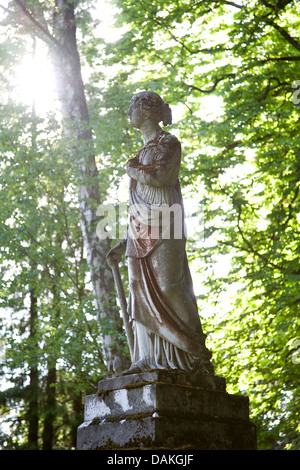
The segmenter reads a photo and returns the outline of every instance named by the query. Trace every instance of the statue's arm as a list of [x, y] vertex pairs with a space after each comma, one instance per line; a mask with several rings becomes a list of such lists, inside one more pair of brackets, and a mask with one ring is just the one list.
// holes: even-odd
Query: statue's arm
[[124, 238], [113, 247], [110, 249], [106, 256], [106, 259], [109, 265], [112, 266], [120, 263], [122, 255], [125, 253], [126, 249], [127, 240], [128, 239]]
[[180, 166], [181, 150], [179, 142], [177, 141], [172, 144], [164, 145], [160, 145], [155, 149], [156, 155], [154, 164], [150, 165], [137, 164], [137, 162], [128, 160], [126, 172], [133, 179], [142, 183], [152, 186], [160, 187], [166, 185], [174, 185], [177, 179]]

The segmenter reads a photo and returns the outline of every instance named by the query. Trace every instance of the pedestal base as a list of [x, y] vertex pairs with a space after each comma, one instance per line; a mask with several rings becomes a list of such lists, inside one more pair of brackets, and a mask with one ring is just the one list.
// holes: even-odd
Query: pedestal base
[[256, 427], [249, 420], [249, 397], [227, 394], [225, 380], [221, 377], [193, 374], [177, 371], [156, 370], [143, 373], [103, 380], [99, 382], [97, 394], [86, 396], [85, 403], [84, 423], [78, 428], [77, 441], [77, 450], [157, 449], [250, 450], [256, 450]]

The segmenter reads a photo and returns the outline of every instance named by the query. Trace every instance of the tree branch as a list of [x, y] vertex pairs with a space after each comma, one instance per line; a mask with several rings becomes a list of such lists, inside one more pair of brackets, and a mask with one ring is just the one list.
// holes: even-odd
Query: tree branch
[[6, 13], [10, 14], [15, 13], [13, 11], [7, 8], [0, 4], [0, 8], [6, 12]]
[[222, 45], [217, 45], [217, 46], [209, 48], [205, 48], [193, 50], [188, 49], [188, 51], [191, 53], [189, 54], [207, 53], [211, 54], [212, 53], [222, 52], [227, 51], [231, 51], [232, 49], [233, 48], [228, 48]]
[[300, 51], [300, 43], [293, 37], [283, 28], [273, 21], [274, 20], [269, 19], [265, 19], [266, 23], [275, 28], [290, 44], [298, 50]]
[[53, 43], [60, 48], [62, 48], [62, 46], [58, 40], [49, 32], [47, 28], [46, 28], [38, 21], [36, 19], [20, 0], [14, 0], [16, 4], [20, 7], [23, 12], [34, 25], [36, 27], [41, 31], [43, 35]]
[[240, 5], [232, 1], [228, 1], [224, 0], [225, 1], [222, 1], [219, 3], [235, 7], [236, 8], [240, 9], [244, 8], [243, 5]]
[[200, 92], [202, 93], [209, 94], [215, 91], [216, 88], [218, 84], [226, 78], [235, 78], [237, 74], [233, 73], [229, 73], [224, 75], [219, 78], [216, 78], [213, 85], [210, 89], [205, 90], [198, 87], [194, 85], [188, 84], [184, 82], [183, 81], [183, 85], [190, 88]]
[[[287, 85], [290, 89], [290, 83], [288, 82], [280, 82], [280, 80], [276, 77], [270, 77], [266, 86], [265, 90], [263, 94], [258, 100], [260, 102], [265, 100], [270, 91], [276, 90], [276, 89], [281, 87], [281, 88]], [[271, 83], [272, 81], [276, 81], [277, 83], [277, 85], [272, 88], [271, 87]]]
[[278, 0], [275, 6], [271, 4], [266, 0], [260, 0], [262, 4], [269, 8], [275, 11], [278, 11], [279, 9], [283, 10], [285, 7], [287, 5], [293, 1], [294, 0]]
[[[281, 26], [276, 23], [273, 19], [265, 17], [264, 19], [265, 23], [271, 26], [279, 32], [290, 44], [298, 50], [300, 50], [300, 43], [292, 36]], [[278, 6], [273, 6], [268, 2], [265, 0], [260, 0], [261, 3], [265, 6], [277, 12], [278, 8]], [[283, 2], [283, 7], [284, 7], [290, 2]]]
[[[185, 86], [201, 93], [209, 94], [214, 92], [216, 88], [219, 83], [227, 78], [235, 78], [237, 74], [235, 73], [229, 73], [215, 79], [214, 83], [211, 88], [207, 89], [202, 89], [194, 85], [183, 82], [181, 83]], [[300, 56], [286, 56], [282, 57], [277, 57], [269, 58], [262, 60], [259, 61], [253, 65], [249, 66], [244, 70], [250, 70], [255, 66], [259, 65], [263, 65], [271, 61], [298, 61], [300, 60]], [[246, 81], [246, 76], [245, 79]]]
[[298, 61], [300, 60], [300, 56], [284, 56], [280, 57], [270, 57], [266, 59], [260, 61], [259, 63], [262, 64], [272, 61], [276, 62], [279, 61]]

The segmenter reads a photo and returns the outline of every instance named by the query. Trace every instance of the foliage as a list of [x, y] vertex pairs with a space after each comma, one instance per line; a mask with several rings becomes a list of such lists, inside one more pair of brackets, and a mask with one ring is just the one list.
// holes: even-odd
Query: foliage
[[[1, 405], [3, 413], [8, 413], [7, 422], [11, 427], [10, 444], [6, 435], [2, 437], [2, 448], [30, 448], [32, 444], [12, 435], [23, 436], [29, 419], [30, 397], [32, 393], [30, 378], [34, 369], [39, 377], [38, 403], [39, 417], [42, 427], [49, 408], [46, 386], [49, 370], [56, 370], [56, 379], [52, 384], [56, 391], [56, 436], [59, 431], [59, 422], [65, 422], [64, 443], [57, 439], [58, 445], [74, 447], [74, 439], [71, 435], [74, 417], [78, 426], [82, 419], [82, 394], [93, 389], [97, 381], [105, 371], [99, 338], [99, 331], [90, 287], [86, 284], [87, 268], [83, 253], [79, 213], [72, 184], [71, 167], [61, 142], [52, 136], [59, 134], [58, 123], [52, 118], [48, 120], [37, 118], [25, 109], [12, 106], [1, 110], [1, 122], [5, 131], [1, 135], [1, 152], [2, 156], [1, 173], [1, 247], [1, 285], [2, 336], [4, 343], [4, 361], [1, 374], [7, 387], [1, 392]], [[71, 404], [80, 396], [80, 408], [76, 416]], [[33, 318], [33, 298], [36, 299], [36, 313]], [[22, 410], [17, 415], [9, 413], [14, 408]]]
[[[226, 377], [229, 391], [249, 394], [253, 421], [258, 425], [260, 448], [297, 448], [299, 436], [299, 406], [297, 402], [299, 391], [299, 366], [292, 358], [299, 332], [299, 161], [298, 104], [294, 87], [299, 75], [300, 44], [296, 33], [299, 28], [299, 4], [295, 2], [234, 2], [220, 1], [187, 2], [183, 0], [176, 2], [142, 0], [138, 1], [114, 1], [120, 12], [117, 22], [128, 27], [120, 41], [107, 46], [108, 63], [113, 67], [119, 64], [119, 72], [113, 80], [129, 90], [135, 85], [137, 89], [152, 89], [162, 94], [166, 101], [175, 105], [175, 122], [172, 130], [180, 136], [183, 146], [182, 184], [188, 189], [193, 188], [194, 195], [205, 208], [205, 240], [196, 255], [201, 259], [198, 269], [207, 291], [199, 300], [200, 311], [211, 312], [203, 321], [208, 333], [217, 373]], [[232, 261], [225, 275], [218, 273], [218, 267], [228, 259]], [[197, 188], [205, 186], [204, 192], [199, 193]], [[194, 251], [190, 258], [197, 258]]]
[[[157, 90], [172, 107], [174, 123], [171, 130], [182, 140], [183, 152], [181, 180], [187, 208], [192, 200], [196, 207], [204, 207], [204, 240], [189, 240], [188, 247], [195, 278], [200, 282], [199, 308], [217, 374], [226, 377], [228, 392], [249, 395], [252, 419], [258, 426], [259, 448], [299, 449], [299, 355], [297, 351], [299, 336], [299, 167], [299, 119], [298, 92], [294, 87], [299, 77], [299, 2], [270, 0], [218, 1], [115, 0], [117, 25], [126, 28], [120, 40], [106, 43], [93, 35], [94, 13], [91, 2], [76, 2], [81, 58], [87, 73], [86, 90], [97, 160], [101, 198], [117, 204], [124, 183], [125, 161], [137, 151], [141, 143], [139, 134], [128, 127], [127, 110], [132, 94], [143, 89]], [[17, 411], [9, 418], [14, 424], [14, 433], [0, 437], [7, 449], [28, 446], [27, 434], [34, 402], [28, 399], [28, 391], [33, 390], [35, 371], [39, 375], [38, 398], [40, 444], [50, 408], [46, 383], [55, 368], [55, 435], [59, 448], [72, 447], [72, 415], [77, 406], [68, 397], [80, 399], [104, 372], [90, 287], [86, 280], [86, 265], [83, 259], [81, 234], [78, 225], [78, 209], [74, 194], [75, 181], [72, 169], [56, 119], [39, 119], [13, 103], [13, 90], [4, 68], [0, 71], [12, 99], [11, 105], [1, 109], [1, 227], [2, 269], [1, 306], [7, 313], [1, 324], [6, 356], [2, 372], [9, 384], [1, 394], [1, 406], [6, 413], [13, 405]], [[12, 17], [8, 29], [9, 33], [1, 51], [2, 64], [9, 64], [22, 55], [22, 44], [11, 34], [19, 23]], [[51, 2], [45, 2], [43, 25], [50, 14]], [[32, 0], [26, 4], [31, 12], [36, 3]], [[29, 32], [26, 22], [21, 32]]]

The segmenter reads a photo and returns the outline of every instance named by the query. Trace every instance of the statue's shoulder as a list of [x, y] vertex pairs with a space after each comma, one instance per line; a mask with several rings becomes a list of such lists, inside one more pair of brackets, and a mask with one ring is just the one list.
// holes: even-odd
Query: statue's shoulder
[[177, 137], [172, 134], [168, 132], [164, 131], [160, 138], [158, 142], [159, 145], [170, 146], [176, 146], [180, 147], [181, 146], [180, 142], [177, 138]]

